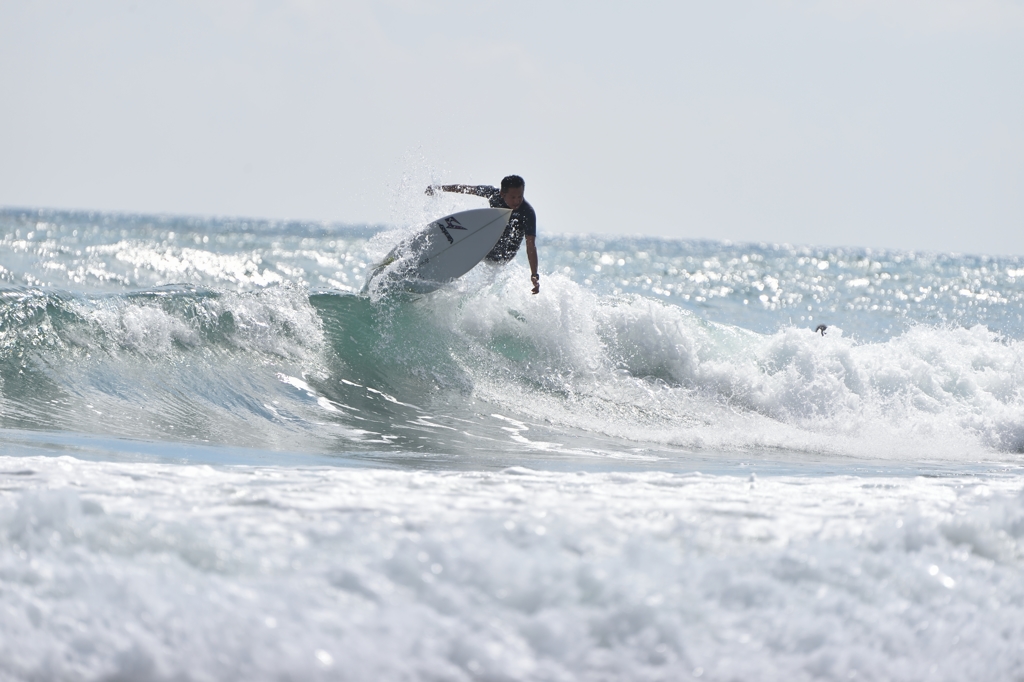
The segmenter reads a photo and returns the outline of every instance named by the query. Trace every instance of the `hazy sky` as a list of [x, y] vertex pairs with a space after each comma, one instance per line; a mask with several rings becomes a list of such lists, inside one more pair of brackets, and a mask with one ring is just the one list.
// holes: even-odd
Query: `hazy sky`
[[425, 207], [421, 187], [430, 181], [496, 183], [507, 173], [523, 174], [543, 232], [595, 232], [1024, 254], [1024, 0], [894, 0], [715, 2], [493, 2], [488, 0], [272, 1], [0, 1], [0, 205], [399, 223]]

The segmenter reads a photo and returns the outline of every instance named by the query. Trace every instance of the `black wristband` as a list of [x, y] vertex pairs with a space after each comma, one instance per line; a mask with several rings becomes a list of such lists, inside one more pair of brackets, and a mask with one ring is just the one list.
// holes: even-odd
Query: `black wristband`
[[531, 279], [537, 278], [539, 281], [540, 277], [539, 273], [534, 273], [531, 275]]

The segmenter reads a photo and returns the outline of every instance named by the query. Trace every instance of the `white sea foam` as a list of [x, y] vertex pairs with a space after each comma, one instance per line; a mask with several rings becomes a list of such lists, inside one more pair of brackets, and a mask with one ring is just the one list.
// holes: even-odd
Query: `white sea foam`
[[226, 295], [206, 303], [211, 313], [218, 316], [228, 313], [233, 317], [235, 330], [231, 336], [232, 341], [240, 347], [287, 358], [300, 358], [312, 360], [318, 357], [325, 344], [322, 322], [308, 300], [308, 291], [299, 287], [273, 287], [253, 293]]
[[[857, 342], [834, 326], [823, 336], [805, 328], [787, 328], [768, 335], [706, 321], [677, 306], [638, 296], [600, 296], [559, 275], [545, 280], [545, 299], [533, 298], [522, 284], [522, 271], [505, 272], [492, 283], [481, 282], [485, 274], [428, 302], [440, 328], [458, 330], [451, 348], [473, 377], [478, 395], [536, 418], [622, 437], [696, 447], [772, 447], [874, 457], [956, 457], [987, 450], [1019, 452], [1024, 448], [1024, 343], [1001, 337], [980, 326], [969, 329], [918, 325], [884, 342]], [[512, 339], [530, 350], [518, 359], [503, 351]], [[521, 380], [513, 389], [506, 380], [510, 374]]]
[[0, 473], [0, 679], [352, 679], [727, 679], [760, 680], [935, 679], [1017, 679], [1024, 667], [1024, 505], [1019, 476], [981, 475], [944, 478], [737, 476], [656, 473], [616, 474], [542, 473], [519, 468], [493, 473], [456, 473], [82, 462], [71, 458], [1, 457]]
[[[200, 345], [203, 328], [213, 325], [229, 325], [223, 334], [224, 341], [241, 349], [291, 358], [310, 357], [322, 348], [324, 341], [321, 321], [309, 303], [307, 290], [297, 287], [272, 287], [253, 292], [228, 293], [217, 296], [192, 296], [187, 292], [164, 291], [160, 296], [148, 298], [104, 298], [73, 302], [70, 307], [90, 328], [80, 330], [72, 328], [67, 334], [67, 339], [85, 347], [101, 346], [114, 354], [125, 350], [159, 359], [170, 355], [175, 343], [191, 346]], [[178, 306], [173, 299], [174, 295], [183, 300]]]
[[190, 346], [195, 346], [199, 339], [197, 332], [187, 321], [154, 305], [139, 305], [123, 301], [117, 301], [110, 305], [77, 306], [77, 310], [86, 319], [93, 323], [103, 331], [102, 337], [72, 332], [70, 336], [86, 347], [106, 343], [107, 347], [113, 351], [125, 350], [153, 357], [163, 358], [170, 354], [175, 342]]

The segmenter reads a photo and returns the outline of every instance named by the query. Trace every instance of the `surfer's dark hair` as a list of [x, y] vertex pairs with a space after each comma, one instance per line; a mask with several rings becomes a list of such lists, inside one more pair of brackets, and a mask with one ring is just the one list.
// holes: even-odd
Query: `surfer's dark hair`
[[522, 177], [515, 175], [510, 175], [503, 178], [501, 182], [501, 193], [513, 188], [525, 188], [525, 182]]

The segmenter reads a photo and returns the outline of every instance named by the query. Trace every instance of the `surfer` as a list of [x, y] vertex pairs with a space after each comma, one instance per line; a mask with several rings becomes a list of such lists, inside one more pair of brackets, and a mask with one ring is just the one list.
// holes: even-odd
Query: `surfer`
[[532, 206], [524, 200], [525, 182], [520, 176], [510, 175], [502, 179], [500, 190], [492, 186], [482, 185], [477, 186], [456, 184], [452, 185], [428, 186], [425, 191], [428, 196], [432, 196], [439, 191], [474, 195], [486, 198], [492, 208], [505, 208], [513, 209], [508, 225], [496, 245], [484, 258], [491, 262], [501, 264], [509, 262], [517, 253], [525, 238], [527, 255], [531, 271], [532, 294], [538, 294], [540, 289], [538, 267], [538, 259], [535, 241], [536, 233], [536, 215]]

